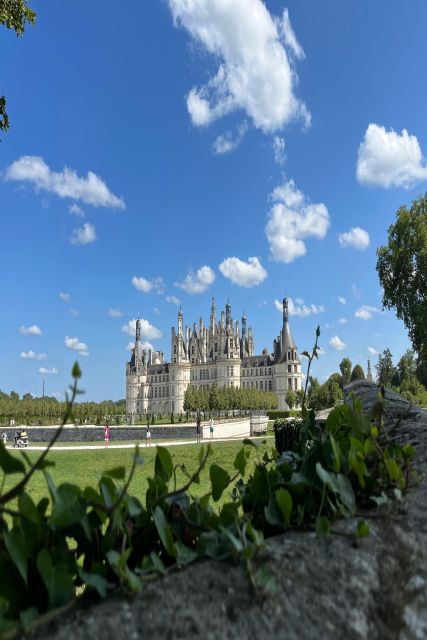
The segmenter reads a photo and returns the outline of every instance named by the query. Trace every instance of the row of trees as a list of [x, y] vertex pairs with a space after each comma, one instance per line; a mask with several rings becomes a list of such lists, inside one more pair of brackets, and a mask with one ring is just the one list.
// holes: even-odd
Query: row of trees
[[[58, 424], [65, 412], [65, 403], [59, 401], [54, 397], [35, 398], [26, 393], [21, 399], [17, 393], [12, 391], [10, 395], [0, 391], [0, 425], [8, 425], [12, 418], [17, 424], [42, 425]], [[97, 402], [78, 402], [74, 404], [71, 422], [77, 421], [78, 424], [102, 424], [106, 416], [110, 419], [116, 416], [120, 416], [126, 414], [126, 404], [124, 399], [117, 402], [109, 401]]]
[[205, 412], [212, 411], [245, 410], [256, 410], [260, 409], [269, 410], [277, 409], [278, 403], [277, 397], [275, 393], [252, 389], [246, 389], [234, 387], [223, 387], [219, 388], [214, 385], [208, 389], [196, 389], [191, 386], [187, 387], [184, 399], [184, 411], [189, 411], [191, 412], [200, 410]]

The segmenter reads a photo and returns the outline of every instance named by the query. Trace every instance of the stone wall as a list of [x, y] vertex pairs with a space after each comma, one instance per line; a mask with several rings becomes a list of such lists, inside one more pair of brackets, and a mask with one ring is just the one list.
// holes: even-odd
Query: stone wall
[[[104, 428], [99, 426], [65, 426], [62, 431], [57, 442], [77, 442], [104, 441]], [[162, 426], [154, 426], [150, 427], [152, 440], [165, 440], [194, 439], [196, 435], [195, 425], [177, 426], [178, 425]], [[111, 426], [109, 431], [110, 441], [137, 441], [146, 439], [146, 426]], [[45, 442], [49, 442], [55, 433], [56, 427], [27, 427], [26, 430], [28, 434], [29, 443]], [[8, 435], [8, 444], [13, 444], [14, 428], [7, 428], [4, 430]]]

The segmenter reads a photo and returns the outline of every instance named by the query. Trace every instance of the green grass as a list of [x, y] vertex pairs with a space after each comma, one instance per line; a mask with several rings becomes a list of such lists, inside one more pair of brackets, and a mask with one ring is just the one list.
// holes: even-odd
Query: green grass
[[[88, 450], [49, 452], [48, 459], [56, 464], [48, 470], [56, 485], [66, 482], [75, 484], [82, 488], [88, 486], [97, 487], [98, 480], [104, 471], [117, 467], [122, 466], [128, 471], [131, 467], [133, 456], [133, 449], [107, 449], [100, 450]], [[193, 495], [202, 495], [210, 491], [209, 467], [213, 462], [219, 465], [234, 476], [235, 470], [233, 465], [236, 454], [242, 446], [241, 442], [214, 443], [212, 445], [212, 453], [204, 470], [201, 475], [199, 484], [194, 484], [189, 492]], [[147, 478], [153, 474], [156, 451], [156, 446], [149, 447], [141, 446], [140, 451], [144, 460], [144, 464], [138, 466], [129, 489], [130, 494], [145, 502], [145, 494], [148, 486]], [[187, 471], [190, 475], [195, 472], [198, 466], [198, 456], [200, 449], [200, 445], [193, 444], [170, 447], [169, 450], [174, 464], [185, 465]], [[35, 502], [48, 495], [48, 491], [44, 477], [41, 472], [36, 472], [30, 480], [27, 490]], [[274, 445], [271, 440], [265, 444], [261, 443], [258, 449], [249, 446], [250, 456], [246, 472], [247, 477], [257, 459], [257, 454], [261, 458], [266, 449], [271, 450]], [[177, 489], [188, 481], [182, 471], [177, 470]], [[21, 477], [17, 475], [6, 478], [5, 489], [9, 488]], [[38, 458], [39, 452], [28, 451], [27, 454], [32, 462]], [[15, 450], [15, 455], [19, 456], [21, 451]]]

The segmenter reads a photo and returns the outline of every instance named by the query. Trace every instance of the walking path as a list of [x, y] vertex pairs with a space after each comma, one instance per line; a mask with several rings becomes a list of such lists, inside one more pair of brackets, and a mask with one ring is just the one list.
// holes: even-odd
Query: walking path
[[[65, 446], [55, 445], [49, 450], [54, 451], [72, 451], [93, 450], [116, 449], [134, 449], [137, 444], [142, 448], [150, 448], [150, 446], [147, 447], [145, 440], [127, 444], [101, 444], [75, 445]], [[153, 447], [158, 445], [167, 447], [172, 446], [185, 446], [195, 444], [203, 444], [222, 442], [238, 441], [242, 441], [242, 437], [231, 437], [225, 438], [204, 439], [199, 443], [195, 440], [175, 441], [170, 441], [151, 443]], [[48, 443], [45, 445], [30, 445], [22, 449], [29, 451], [42, 451], [46, 449]], [[247, 437], [247, 439], [256, 440], [273, 438], [275, 436], [269, 435], [263, 436]], [[18, 450], [20, 449], [12, 446], [14, 445], [9, 445], [5, 448], [13, 450]]]

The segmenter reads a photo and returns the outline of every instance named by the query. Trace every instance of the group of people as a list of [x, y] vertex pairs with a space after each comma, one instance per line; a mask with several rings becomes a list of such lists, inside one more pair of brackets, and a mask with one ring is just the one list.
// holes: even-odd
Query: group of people
[[[196, 418], [196, 437], [197, 443], [201, 443], [202, 433], [201, 415], [198, 411]], [[212, 416], [211, 416], [209, 420], [209, 429], [210, 439], [213, 439], [214, 433], [214, 422]]]
[[[26, 430], [24, 428], [15, 430], [14, 435], [14, 442], [13, 447], [21, 446], [27, 446], [28, 442], [28, 435]], [[4, 446], [6, 446], [8, 439], [8, 435], [6, 431], [2, 431], [1, 438]]]

